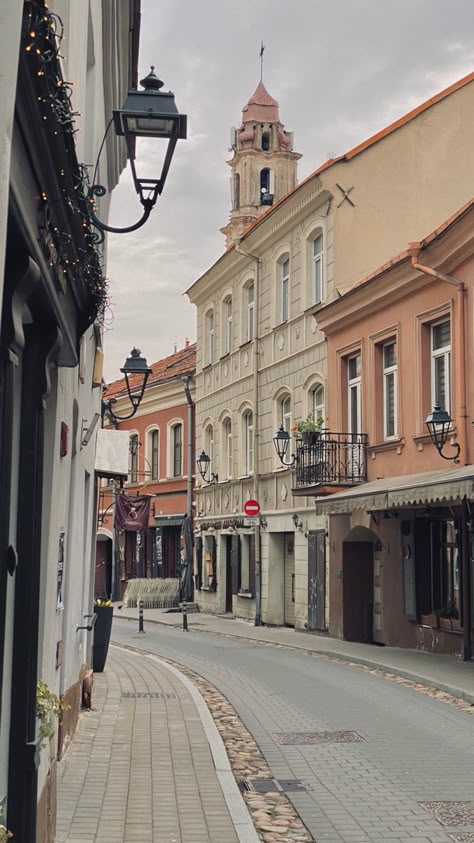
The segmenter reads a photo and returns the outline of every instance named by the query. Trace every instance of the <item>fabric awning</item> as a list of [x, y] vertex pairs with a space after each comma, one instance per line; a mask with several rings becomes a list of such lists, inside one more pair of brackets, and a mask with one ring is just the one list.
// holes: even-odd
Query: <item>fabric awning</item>
[[474, 498], [474, 465], [468, 465], [461, 468], [384, 478], [357, 486], [316, 501], [316, 514], [327, 514], [349, 513], [355, 510], [378, 511], [419, 504], [437, 504], [461, 501], [465, 496], [469, 499]]
[[181, 514], [159, 515], [154, 517], [155, 525], [156, 527], [177, 526], [181, 527], [183, 524], [186, 517], [185, 513]]

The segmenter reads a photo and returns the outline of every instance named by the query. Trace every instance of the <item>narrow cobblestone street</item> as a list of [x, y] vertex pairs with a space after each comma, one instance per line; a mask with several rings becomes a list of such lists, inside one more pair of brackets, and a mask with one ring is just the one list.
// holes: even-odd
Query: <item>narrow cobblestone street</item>
[[[472, 715], [467, 711], [408, 686], [351, 666], [281, 648], [202, 633], [184, 633], [178, 629], [147, 625], [146, 634], [138, 636], [133, 623], [115, 620], [112, 638], [118, 643], [141, 648], [182, 664], [204, 677], [227, 698], [258, 745], [273, 777], [281, 780], [300, 780], [303, 788], [286, 793], [314, 840], [335, 843], [378, 843], [385, 840], [397, 843], [472, 843], [474, 832], [473, 814], [474, 774], [472, 763], [474, 740]], [[280, 839], [277, 832], [262, 836], [263, 841]]]

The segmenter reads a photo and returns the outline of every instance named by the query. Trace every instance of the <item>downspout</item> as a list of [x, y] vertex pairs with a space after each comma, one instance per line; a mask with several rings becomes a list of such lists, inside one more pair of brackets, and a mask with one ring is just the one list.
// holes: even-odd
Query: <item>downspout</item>
[[[418, 258], [423, 245], [419, 242], [408, 243], [408, 252], [411, 258], [413, 268], [427, 275], [455, 286], [457, 293], [457, 331], [460, 353], [457, 362], [459, 373], [457, 388], [456, 425], [459, 429], [458, 440], [460, 445], [463, 465], [467, 465], [467, 393], [465, 347], [466, 325], [465, 326], [466, 314], [465, 300], [466, 288], [462, 281], [419, 263]], [[461, 555], [462, 559], [462, 585], [463, 621], [464, 638], [463, 643], [463, 658], [466, 662], [471, 660], [471, 586], [470, 545], [468, 527], [471, 521], [465, 498], [462, 507], [462, 517], [461, 521], [462, 535]]]
[[[254, 445], [253, 498], [258, 501], [259, 471], [259, 442], [258, 403], [259, 393], [258, 370], [259, 346], [258, 348], [259, 304], [260, 259], [256, 256], [245, 251], [240, 247], [241, 239], [234, 243], [236, 252], [254, 261], [256, 268], [254, 287], [254, 327], [253, 350], [253, 409]], [[255, 596], [256, 600], [255, 617], [255, 626], [260, 626], [262, 622], [261, 617], [261, 563], [260, 540], [260, 523], [254, 526], [255, 542]]]
[[187, 501], [186, 512], [188, 517], [192, 519], [192, 503], [193, 481], [193, 414], [194, 404], [190, 390], [190, 384], [192, 376], [189, 374], [182, 377], [183, 385], [188, 407], [187, 414], [187, 450], [188, 454], [187, 489]]

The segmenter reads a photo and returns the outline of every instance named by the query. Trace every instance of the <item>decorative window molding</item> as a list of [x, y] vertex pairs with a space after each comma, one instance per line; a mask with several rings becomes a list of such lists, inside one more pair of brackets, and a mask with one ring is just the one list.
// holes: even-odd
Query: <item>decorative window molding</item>
[[146, 471], [149, 472], [148, 477], [151, 481], [156, 481], [160, 479], [160, 446], [161, 444], [160, 429], [158, 425], [149, 425], [145, 431], [145, 463]]
[[184, 426], [183, 419], [176, 418], [168, 422], [167, 427], [167, 478], [175, 478], [182, 477], [184, 472], [183, 464], [184, 460], [184, 449], [183, 445], [184, 433]]

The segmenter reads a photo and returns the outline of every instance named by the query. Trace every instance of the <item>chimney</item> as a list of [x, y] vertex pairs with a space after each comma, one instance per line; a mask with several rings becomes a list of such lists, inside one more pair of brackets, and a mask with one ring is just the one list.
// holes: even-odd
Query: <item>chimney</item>
[[178, 353], [177, 352], [177, 345], [175, 342], [174, 347], [174, 354]]
[[189, 347], [190, 343], [188, 338], [185, 338], [185, 343], [184, 348], [187, 349]]

